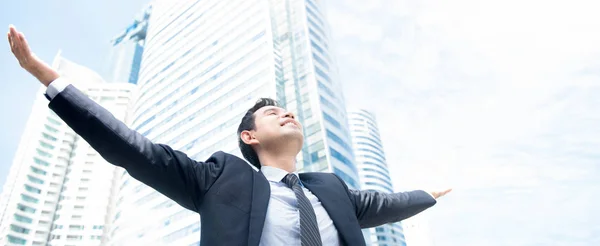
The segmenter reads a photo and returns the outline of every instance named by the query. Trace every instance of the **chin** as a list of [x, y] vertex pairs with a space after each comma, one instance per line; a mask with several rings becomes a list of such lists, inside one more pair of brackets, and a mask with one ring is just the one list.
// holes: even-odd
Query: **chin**
[[283, 134], [284, 138], [287, 140], [293, 140], [300, 141], [302, 143], [304, 139], [303, 133], [300, 131], [295, 131], [293, 132], [287, 132]]

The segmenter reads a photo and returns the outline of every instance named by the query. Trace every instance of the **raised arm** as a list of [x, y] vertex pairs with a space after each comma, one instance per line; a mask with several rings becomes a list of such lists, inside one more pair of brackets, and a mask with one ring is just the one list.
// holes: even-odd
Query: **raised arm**
[[354, 204], [356, 211], [356, 215], [360, 224], [361, 228], [368, 228], [382, 225], [388, 223], [398, 222], [413, 216], [436, 204], [436, 200], [431, 195], [424, 191], [420, 190], [406, 192], [392, 193], [388, 193], [366, 190], [349, 190], [349, 194]]
[[391, 193], [387, 193], [369, 190], [357, 190], [349, 189], [344, 181], [336, 175], [335, 175], [343, 185], [348, 194], [351, 202], [355, 209], [356, 215], [361, 228], [369, 228], [379, 226], [385, 224], [398, 222], [411, 217], [431, 207], [437, 203], [436, 199], [449, 193], [452, 189], [448, 189], [440, 192], [426, 192], [422, 190], [418, 190], [406, 192]]
[[11, 26], [8, 38], [12, 51], [22, 67], [34, 76], [43, 84], [54, 90], [53, 95], [47, 95], [51, 100], [49, 107], [79, 135], [91, 145], [104, 159], [113, 164], [124, 168], [136, 179], [150, 186], [188, 209], [197, 211], [198, 205], [202, 200], [204, 194], [221, 173], [225, 155], [215, 154], [205, 162], [196, 162], [183, 153], [172, 149], [168, 146], [153, 143], [139, 133], [128, 128], [125, 124], [118, 120], [108, 111], [87, 97], [73, 86], [60, 79], [58, 73], [31, 53], [23, 34], [17, 32], [15, 28]]
[[64, 90], [54, 97], [48, 106], [80, 136], [84, 139], [108, 162], [126, 169], [132, 177], [151, 187], [185, 207], [191, 210], [197, 211], [197, 202], [202, 201], [203, 195], [221, 173], [221, 168], [225, 159], [224, 155], [215, 155], [205, 162], [196, 162], [183, 153], [175, 150], [166, 145], [153, 143], [137, 132], [128, 128], [125, 124], [118, 120], [108, 111], [97, 104], [70, 84]]

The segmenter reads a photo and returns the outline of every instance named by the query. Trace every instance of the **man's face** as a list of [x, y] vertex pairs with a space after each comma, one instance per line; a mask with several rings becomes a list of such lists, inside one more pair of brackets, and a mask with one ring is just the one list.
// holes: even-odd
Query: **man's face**
[[294, 115], [282, 108], [274, 106], [265, 106], [256, 111], [254, 114], [255, 125], [254, 134], [256, 138], [259, 142], [264, 144], [269, 143], [277, 143], [283, 141], [283, 142], [292, 140], [303, 140], [302, 127], [300, 123], [296, 120]]

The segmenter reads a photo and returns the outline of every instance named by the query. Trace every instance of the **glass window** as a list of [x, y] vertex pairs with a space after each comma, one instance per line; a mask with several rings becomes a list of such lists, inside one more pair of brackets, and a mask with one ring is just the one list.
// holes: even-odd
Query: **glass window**
[[18, 210], [21, 211], [29, 213], [35, 213], [36, 210], [33, 208], [20, 204], [18, 204], [17, 207]]
[[39, 159], [35, 157], [33, 158], [35, 163], [41, 165], [45, 166], [49, 166], [50, 164], [47, 162]]
[[377, 139], [365, 137], [363, 136], [358, 136], [355, 138], [368, 141], [375, 143], [378, 147], [379, 149], [383, 149], [383, 147], [379, 141]]
[[358, 151], [364, 152], [376, 155], [377, 157], [381, 158], [382, 162], [386, 163], [385, 162], [386, 158], [381, 154], [377, 152], [373, 151], [369, 149], [359, 148]]
[[44, 181], [35, 177], [28, 175], [27, 177], [29, 181], [31, 181], [33, 183], [40, 184], [44, 184]]
[[381, 147], [373, 145], [373, 144], [365, 142], [359, 142], [358, 145], [364, 145], [374, 148], [376, 150], [381, 151], [382, 149]]
[[36, 149], [38, 154], [41, 156], [50, 158], [53, 156], [47, 152], [44, 151], [39, 149]]
[[[388, 177], [389, 179], [389, 174], [386, 172], [382, 172], [382, 171], [371, 168], [362, 168], [364, 171], [369, 172], [375, 172], [383, 176], [384, 177]], [[383, 169], [386, 171], [388, 170]]]
[[42, 141], [40, 141], [40, 145], [43, 147], [51, 150], [55, 148], [54, 146], [46, 143]]
[[14, 216], [15, 220], [21, 222], [30, 224], [34, 221], [30, 218], [26, 217], [16, 214]]
[[331, 139], [335, 142], [337, 143], [345, 149], [350, 152], [352, 152], [352, 149], [350, 145], [343, 140], [338, 136], [332, 132], [328, 130], [327, 131], [327, 137]]
[[325, 61], [319, 57], [319, 56], [314, 53], [313, 54], [313, 59], [317, 61], [318, 63], [324, 67], [324, 68], [329, 69], [329, 66], [326, 61]]
[[339, 129], [341, 129], [341, 124], [339, 122], [329, 115], [327, 113], [323, 112], [323, 115], [324, 119], [330, 123], [334, 126]]
[[324, 105], [330, 109], [335, 112], [338, 112], [337, 107], [332, 103], [328, 100], [322, 96], [320, 96], [320, 101], [322, 105]]
[[46, 139], [51, 141], [55, 141], [58, 139], [46, 133], [42, 133], [42, 136]]
[[333, 169], [335, 174], [339, 176], [342, 180], [348, 184], [349, 184], [350, 188], [355, 188], [355, 189], [359, 188], [359, 186], [356, 181], [346, 174], [339, 169], [334, 167]]
[[324, 149], [324, 144], [323, 140], [319, 140], [319, 141], [310, 145], [308, 149], [311, 151], [316, 151]]
[[335, 97], [333, 93], [330, 88], [329, 88], [325, 85], [319, 80], [318, 83], [318, 88], [322, 90], [328, 95], [332, 98], [336, 98]]
[[324, 23], [319, 16], [316, 15], [311, 9], [307, 7], [306, 9], [309, 14], [309, 18], [306, 19], [316, 28], [323, 33], [325, 32], [320, 28], [320, 26], [313, 22], [312, 19], [315, 19], [318, 23], [319, 21], [320, 25], [324, 25]]
[[21, 194], [22, 200], [28, 202], [34, 203], [38, 203], [39, 200], [30, 196], [23, 194]]
[[352, 170], [355, 170], [356, 167], [354, 166], [353, 162], [348, 159], [345, 157], [343, 155], [332, 148], [330, 147], [329, 149], [332, 157], [336, 158], [338, 160], [343, 163], [347, 166]]
[[306, 128], [305, 134], [306, 136], [310, 136], [319, 131], [320, 131], [320, 124], [318, 123], [314, 123]]
[[330, 83], [332, 82], [329, 76], [324, 72], [317, 67], [315, 65], [314, 69], [315, 67], [315, 72], [320, 76], [326, 80], [326, 81]]
[[315, 33], [312, 28], [309, 28], [309, 33], [315, 40], [322, 41], [322, 40], [321, 36]]
[[46, 124], [44, 126], [46, 130], [47, 130], [52, 133], [57, 133], [58, 131], [57, 129], [50, 126]]
[[18, 233], [27, 234], [31, 231], [29, 229], [14, 225], [10, 225], [11, 232], [12, 231], [16, 232]]
[[21, 238], [9, 235], [7, 237], [9, 243], [17, 245], [24, 245], [26, 244], [26, 240]]
[[[366, 178], [369, 178], [377, 180], [385, 184], [389, 185], [389, 187], [393, 187], [393, 186], [389, 180], [385, 180], [379, 177], [371, 175], [365, 175]], [[382, 184], [378, 184], [377, 186], [382, 186]]]
[[61, 122], [54, 119], [50, 117], [47, 117], [47, 120], [52, 124], [57, 125], [61, 125]]
[[26, 190], [33, 193], [38, 194], [42, 193], [41, 192], [41, 190], [30, 186], [28, 185], [24, 185]]
[[322, 54], [324, 53], [324, 50], [316, 43], [312, 40], [311, 39], [311, 44], [313, 48]]
[[31, 166], [30, 169], [31, 167], [32, 172], [37, 173], [35, 174], [46, 175], [47, 173], [47, 172], [41, 169], [39, 169], [35, 167]]

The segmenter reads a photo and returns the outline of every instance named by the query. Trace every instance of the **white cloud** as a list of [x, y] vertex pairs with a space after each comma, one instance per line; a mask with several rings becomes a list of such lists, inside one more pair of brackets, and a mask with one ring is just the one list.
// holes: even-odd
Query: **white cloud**
[[[419, 1], [328, 1], [328, 11], [348, 106], [370, 107], [377, 115], [394, 181], [400, 189], [453, 186], [457, 189], [426, 216], [431, 218], [432, 234], [438, 245], [546, 245], [557, 243], [580, 245], [593, 245], [600, 242], [600, 217], [588, 216], [600, 206], [600, 200], [590, 195], [600, 192], [600, 186], [593, 184], [600, 176], [597, 164], [600, 160], [600, 50], [600, 18], [596, 11], [600, 4], [593, 1], [535, 1], [531, 0], [485, 1], [468, 0], [450, 1], [429, 0]], [[482, 213], [491, 216], [484, 219]]]

